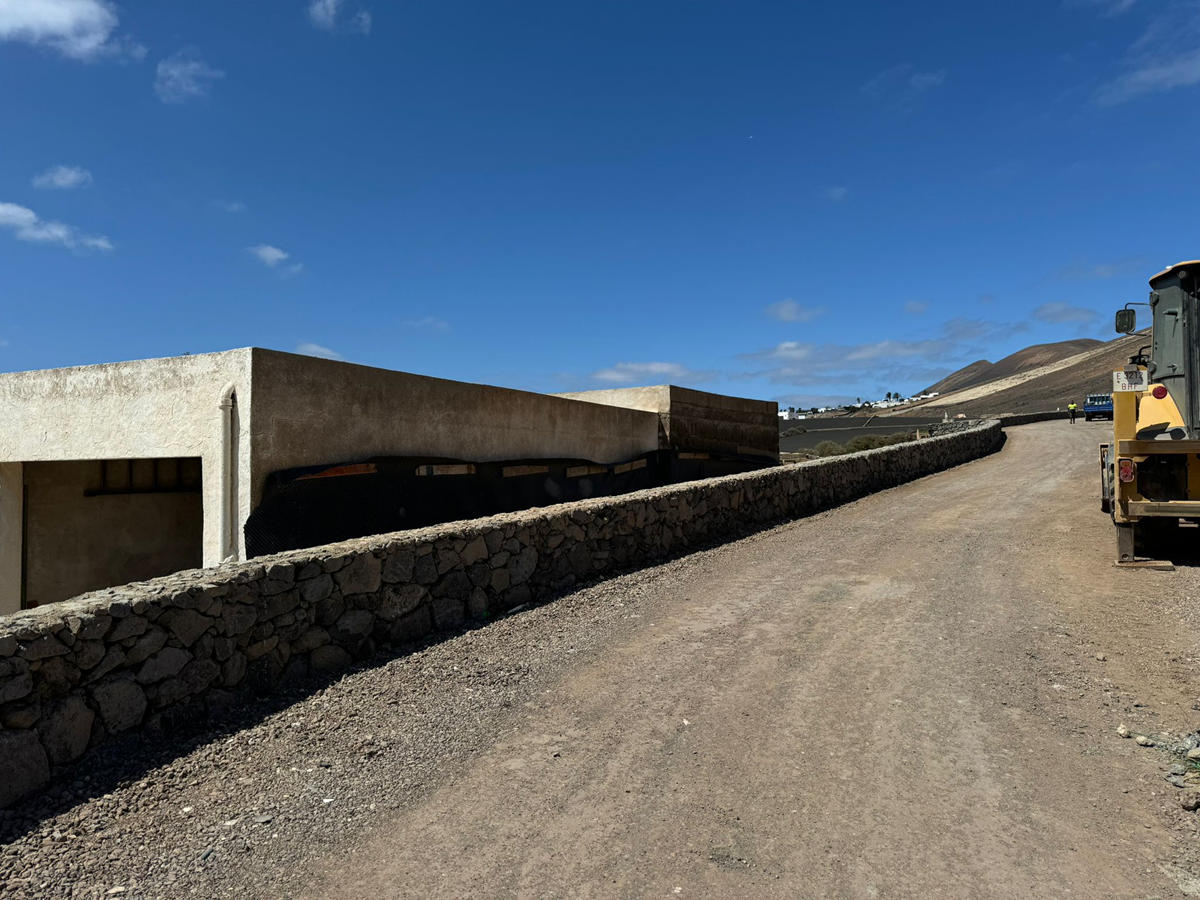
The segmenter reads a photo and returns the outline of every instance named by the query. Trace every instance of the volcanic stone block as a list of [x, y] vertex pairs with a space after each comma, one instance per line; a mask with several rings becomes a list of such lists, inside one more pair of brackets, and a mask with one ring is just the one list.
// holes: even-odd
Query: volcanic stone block
[[92, 690], [92, 697], [100, 712], [101, 719], [109, 733], [115, 733], [126, 730], [140, 724], [147, 706], [147, 700], [144, 692], [131, 678], [118, 678], [97, 684]]
[[95, 715], [78, 693], [50, 704], [46, 708], [37, 726], [37, 732], [50, 763], [60, 765], [73, 761], [81, 757], [88, 747]]
[[26, 730], [0, 730], [0, 760], [4, 761], [0, 775], [0, 808], [6, 807], [46, 785], [50, 778], [49, 762], [46, 752], [34, 732]]
[[178, 674], [191, 659], [191, 655], [179, 648], [169, 647], [160, 651], [146, 661], [137, 675], [137, 680], [143, 684], [153, 683]]

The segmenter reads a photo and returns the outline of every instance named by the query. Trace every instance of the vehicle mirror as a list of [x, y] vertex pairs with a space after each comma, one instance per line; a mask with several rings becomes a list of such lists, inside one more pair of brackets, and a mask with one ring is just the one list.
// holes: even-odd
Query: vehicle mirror
[[1136, 330], [1136, 310], [1127, 308], [1116, 311], [1115, 327], [1116, 333], [1125, 334], [1130, 334]]

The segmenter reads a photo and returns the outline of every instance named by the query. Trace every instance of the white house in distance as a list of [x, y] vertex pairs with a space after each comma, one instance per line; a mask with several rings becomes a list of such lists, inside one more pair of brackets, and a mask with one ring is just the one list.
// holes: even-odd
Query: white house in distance
[[[260, 501], [268, 474], [285, 469], [381, 456], [428, 456], [480, 461], [573, 457], [603, 464], [622, 462], [660, 448], [662, 429], [658, 412], [446, 380], [255, 348], [217, 353], [0, 375], [0, 614], [65, 599], [83, 592], [246, 556], [243, 525]], [[734, 400], [756, 411], [769, 407], [774, 422], [775, 404]]]

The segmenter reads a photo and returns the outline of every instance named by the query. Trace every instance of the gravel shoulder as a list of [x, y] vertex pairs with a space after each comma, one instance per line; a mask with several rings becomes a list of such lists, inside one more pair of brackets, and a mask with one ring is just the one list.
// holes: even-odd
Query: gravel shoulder
[[[15, 897], [55, 897], [703, 897], [1179, 897], [1200, 895], [1194, 859], [1198, 813], [1185, 812], [1163, 775], [1171, 762], [1160, 746], [1199, 723], [1200, 571], [1117, 571], [1110, 522], [1099, 511], [1093, 449], [1105, 426], [1049, 422], [1012, 430], [1003, 453], [731, 544], [601, 584], [346, 676], [312, 694], [247, 712], [244, 729], [157, 748], [164, 762], [114, 784], [112, 756], [98, 756], [63, 793], [5, 814], [0, 882]], [[1120, 723], [1161, 743], [1146, 749], [1116, 735]]]

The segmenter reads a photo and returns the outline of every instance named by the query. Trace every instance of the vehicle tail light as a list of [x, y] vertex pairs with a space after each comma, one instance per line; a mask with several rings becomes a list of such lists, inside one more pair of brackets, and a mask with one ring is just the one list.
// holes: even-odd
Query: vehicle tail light
[[1168, 391], [1166, 387], [1160, 384], [1155, 386], [1152, 390], [1152, 396], [1156, 399], [1162, 400], [1167, 397]]
[[1136, 473], [1136, 466], [1133, 460], [1129, 459], [1120, 459], [1118, 462], [1118, 472], [1119, 480], [1123, 483], [1129, 483], [1134, 480]]

